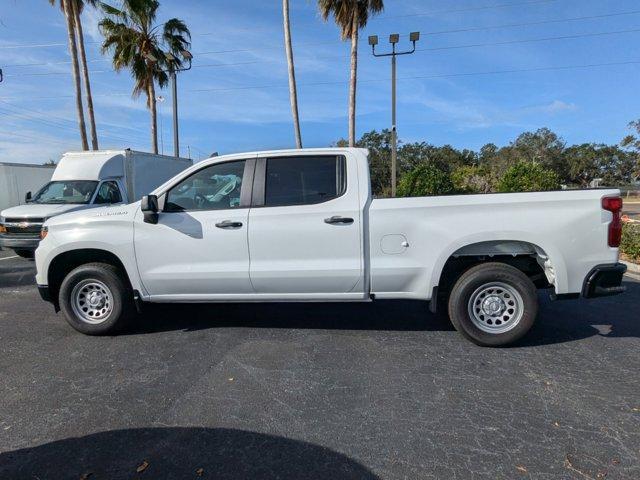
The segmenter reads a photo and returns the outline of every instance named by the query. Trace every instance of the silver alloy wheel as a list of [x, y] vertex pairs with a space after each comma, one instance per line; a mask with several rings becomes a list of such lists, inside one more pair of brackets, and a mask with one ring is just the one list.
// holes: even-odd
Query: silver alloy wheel
[[498, 334], [507, 332], [513, 329], [519, 322], [524, 312], [524, 303], [521, 295], [514, 287], [502, 282], [492, 282], [480, 286], [473, 293], [469, 299], [468, 306], [468, 312], [471, 320], [476, 327], [485, 332], [493, 334]]
[[76, 316], [81, 320], [87, 323], [94, 324], [99, 324], [109, 317], [113, 309], [113, 296], [107, 285], [100, 281], [95, 279], [87, 279], [79, 282], [73, 289], [71, 295], [71, 306]]

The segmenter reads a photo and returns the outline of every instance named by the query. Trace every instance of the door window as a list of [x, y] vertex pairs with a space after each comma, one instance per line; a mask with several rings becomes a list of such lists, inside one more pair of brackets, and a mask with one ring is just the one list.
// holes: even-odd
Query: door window
[[241, 192], [246, 160], [215, 164], [200, 170], [176, 185], [168, 192], [164, 211], [181, 211], [214, 210], [237, 208], [241, 205]]
[[94, 204], [114, 204], [122, 202], [122, 196], [119, 188], [116, 182], [112, 181], [107, 181], [102, 184], [99, 189]]
[[346, 191], [345, 159], [341, 156], [303, 156], [301, 157], [269, 158], [266, 163], [265, 206], [283, 206], [313, 204], [324, 202], [339, 197]]

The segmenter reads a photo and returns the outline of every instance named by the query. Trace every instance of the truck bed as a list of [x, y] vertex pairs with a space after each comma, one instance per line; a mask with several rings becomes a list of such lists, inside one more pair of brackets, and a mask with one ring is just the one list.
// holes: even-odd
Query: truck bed
[[545, 274], [558, 295], [581, 292], [583, 282], [593, 265], [617, 262], [618, 250], [607, 246], [607, 227], [612, 215], [600, 207], [602, 197], [620, 195], [616, 189], [594, 189], [544, 192], [373, 199], [369, 208], [371, 280], [371, 291], [381, 298], [429, 298], [434, 287], [438, 285], [440, 273], [445, 263], [451, 256], [472, 251], [499, 254], [499, 245], [490, 243], [512, 241], [511, 247], [531, 252], [546, 262]]

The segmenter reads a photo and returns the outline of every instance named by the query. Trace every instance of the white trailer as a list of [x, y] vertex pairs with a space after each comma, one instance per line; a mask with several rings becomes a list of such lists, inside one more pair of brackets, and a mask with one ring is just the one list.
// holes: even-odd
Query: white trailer
[[0, 162], [0, 211], [10, 207], [20, 205], [25, 203], [25, 196], [28, 191], [36, 191], [49, 181], [53, 174], [55, 165], [37, 165], [17, 163], [10, 163]]

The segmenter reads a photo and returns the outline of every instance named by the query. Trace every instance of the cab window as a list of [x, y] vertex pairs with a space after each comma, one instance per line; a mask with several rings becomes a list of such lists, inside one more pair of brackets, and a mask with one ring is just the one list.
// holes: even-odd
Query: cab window
[[265, 206], [283, 206], [304, 205], [321, 203], [341, 196], [346, 189], [345, 160], [344, 156], [303, 156], [299, 157], [269, 158], [266, 164], [265, 201]]
[[242, 160], [211, 165], [193, 174], [176, 185], [168, 192], [164, 210], [169, 212], [184, 211], [215, 210], [238, 208], [241, 202], [241, 192], [246, 161]]

